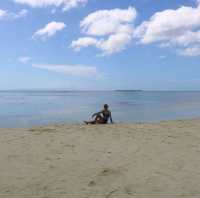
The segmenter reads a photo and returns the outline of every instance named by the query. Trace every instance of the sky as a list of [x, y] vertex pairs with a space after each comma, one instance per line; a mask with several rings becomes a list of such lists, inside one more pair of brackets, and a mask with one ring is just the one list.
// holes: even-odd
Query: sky
[[0, 90], [21, 89], [56, 89], [79, 90], [102, 90], [125, 89], [160, 90], [200, 90], [200, 0], [162, 0], [158, 1], [152, 0], [34, 0], [0, 0]]

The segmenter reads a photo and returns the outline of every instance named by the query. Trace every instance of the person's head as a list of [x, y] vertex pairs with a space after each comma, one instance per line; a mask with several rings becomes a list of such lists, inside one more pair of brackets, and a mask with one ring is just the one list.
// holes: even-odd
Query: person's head
[[104, 104], [104, 109], [107, 110], [108, 110], [109, 107], [108, 104]]

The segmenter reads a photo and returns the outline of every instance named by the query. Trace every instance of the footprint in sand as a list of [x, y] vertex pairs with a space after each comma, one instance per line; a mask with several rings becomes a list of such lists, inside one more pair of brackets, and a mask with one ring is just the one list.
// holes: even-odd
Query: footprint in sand
[[[122, 176], [122, 167], [112, 168], [108, 167], [100, 170], [97, 174], [88, 184], [89, 189], [88, 194], [83, 198], [88, 198], [95, 197], [96, 193], [100, 190], [98, 189], [107, 189], [105, 193], [101, 192], [105, 195], [101, 198], [113, 198], [119, 193], [121, 194], [125, 193], [129, 196], [133, 195], [132, 194], [131, 190], [127, 190], [122, 192], [122, 188], [119, 186], [113, 185], [115, 186], [110, 185], [117, 179], [119, 179], [118, 177]], [[109, 186], [111, 187], [108, 187]]]
[[95, 186], [96, 184], [96, 182], [92, 180], [92, 181], [89, 182], [88, 186], [91, 187]]
[[98, 177], [94, 180], [91, 180], [88, 184], [89, 187], [93, 187], [97, 185], [103, 176], [104, 177], [108, 177], [113, 175], [114, 176], [117, 174], [119, 174], [119, 171], [111, 169], [112, 168], [105, 168], [96, 176]]
[[107, 176], [113, 174], [114, 174], [115, 171], [109, 168], [105, 168], [107, 169], [102, 170], [99, 175], [102, 176]]
[[124, 189], [125, 193], [131, 196], [132, 195], [133, 195], [137, 192], [133, 191], [133, 189], [129, 186], [125, 186]]
[[44, 159], [47, 161], [51, 161], [51, 158], [47, 157]]
[[104, 168], [99, 174], [99, 176], [116, 176], [121, 174], [121, 168], [114, 169], [110, 168]]
[[50, 164], [49, 169], [54, 169], [56, 167], [52, 165], [51, 166]]
[[77, 147], [76, 146], [71, 144], [65, 144], [64, 147], [73, 148]]
[[56, 130], [52, 128], [32, 128], [30, 129], [29, 130], [29, 131], [34, 133], [36, 135], [40, 135], [45, 132], [53, 132]]
[[116, 180], [116, 178], [120, 176], [122, 173], [120, 169], [120, 168], [115, 169], [109, 168], [105, 168], [98, 173], [100, 174], [97, 174], [96, 179], [91, 181], [89, 184], [90, 186], [94, 186], [98, 184], [99, 184], [103, 183], [102, 184], [106, 181]]
[[118, 191], [118, 189], [114, 189], [116, 190], [113, 190], [106, 195], [105, 198], [110, 198], [114, 193]]

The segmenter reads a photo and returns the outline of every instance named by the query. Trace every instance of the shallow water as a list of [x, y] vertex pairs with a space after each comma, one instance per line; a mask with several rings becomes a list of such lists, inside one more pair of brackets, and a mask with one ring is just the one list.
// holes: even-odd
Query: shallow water
[[43, 125], [57, 123], [79, 123], [90, 118], [92, 113], [99, 111], [103, 103], [108, 103], [112, 112], [114, 121], [119, 122], [135, 122], [168, 120], [200, 117], [200, 92], [190, 92], [158, 91], [151, 92], [149, 91], [140, 91], [134, 92], [132, 91], [126, 92], [106, 91], [78, 91], [74, 92], [66, 91], [0, 91], [0, 127], [29, 127], [37, 125]]

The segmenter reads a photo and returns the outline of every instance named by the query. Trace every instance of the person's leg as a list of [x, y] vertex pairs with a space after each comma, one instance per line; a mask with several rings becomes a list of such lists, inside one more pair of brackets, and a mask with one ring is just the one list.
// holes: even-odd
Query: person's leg
[[96, 121], [84, 121], [84, 123], [88, 125], [89, 124], [96, 124]]
[[101, 115], [98, 115], [96, 116], [94, 121], [84, 121], [84, 123], [88, 125], [89, 124], [102, 124], [104, 120]]
[[104, 124], [105, 122], [104, 118], [100, 115], [98, 115], [98, 117], [97, 115], [95, 119], [96, 123], [97, 124]]

